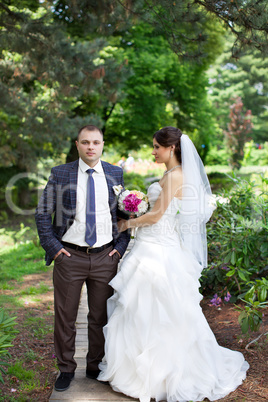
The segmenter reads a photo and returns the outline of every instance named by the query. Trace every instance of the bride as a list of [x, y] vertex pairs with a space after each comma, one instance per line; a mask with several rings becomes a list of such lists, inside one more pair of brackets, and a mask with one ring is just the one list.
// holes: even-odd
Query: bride
[[178, 129], [173, 127], [164, 127], [153, 135], [153, 152], [156, 162], [165, 164], [167, 169], [160, 181], [152, 184], [148, 190], [150, 210], [147, 214], [127, 221], [120, 221], [118, 230], [123, 231], [129, 228], [138, 228], [133, 248], [123, 261], [120, 271], [110, 283], [115, 292], [108, 302], [109, 321], [104, 329], [105, 339], [105, 356], [100, 366], [99, 380], [108, 381], [114, 390], [146, 402], [151, 400], [172, 402], [201, 401], [207, 398], [212, 401], [222, 398], [239, 386], [245, 378], [249, 366], [241, 353], [219, 346], [203, 314], [199, 303], [202, 297], [199, 291], [199, 278], [207, 260], [207, 250], [205, 225], [213, 211], [212, 196], [207, 176], [200, 158], [191, 140]]

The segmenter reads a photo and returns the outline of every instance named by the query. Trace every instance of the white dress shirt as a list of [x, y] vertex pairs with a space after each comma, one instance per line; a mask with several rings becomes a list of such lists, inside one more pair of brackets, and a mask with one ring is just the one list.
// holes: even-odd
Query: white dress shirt
[[[94, 180], [95, 188], [95, 198], [96, 220], [96, 228], [97, 240], [93, 247], [99, 247], [112, 241], [113, 240], [112, 233], [112, 219], [108, 199], [109, 199], [107, 183], [101, 162], [100, 160], [93, 168], [95, 171], [92, 176]], [[73, 223], [62, 238], [63, 241], [75, 244], [81, 246], [89, 246], [85, 241], [86, 217], [86, 202], [88, 174], [86, 171], [90, 168], [80, 157], [79, 160], [77, 190], [76, 213]]]

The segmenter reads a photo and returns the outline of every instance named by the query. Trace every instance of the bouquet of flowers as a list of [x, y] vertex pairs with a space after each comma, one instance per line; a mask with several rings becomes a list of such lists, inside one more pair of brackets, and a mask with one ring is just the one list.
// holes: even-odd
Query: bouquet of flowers
[[133, 217], [137, 217], [141, 215], [146, 213], [149, 207], [149, 203], [147, 195], [140, 191], [134, 190], [127, 190], [123, 191], [123, 187], [120, 185], [112, 187], [118, 199], [118, 216], [124, 219], [128, 219], [132, 216]]

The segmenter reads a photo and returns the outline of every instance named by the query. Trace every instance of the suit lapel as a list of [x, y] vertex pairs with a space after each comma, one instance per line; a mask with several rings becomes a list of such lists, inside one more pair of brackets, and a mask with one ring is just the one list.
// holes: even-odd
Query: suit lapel
[[109, 203], [110, 209], [113, 204], [114, 200], [114, 194], [113, 189], [114, 183], [112, 179], [113, 178], [112, 174], [112, 170], [110, 168], [109, 164], [107, 164], [102, 161], [101, 161], [107, 183], [109, 196]]
[[71, 167], [70, 172], [70, 197], [72, 210], [75, 211], [76, 209], [77, 191], [78, 170], [78, 160], [76, 160]]

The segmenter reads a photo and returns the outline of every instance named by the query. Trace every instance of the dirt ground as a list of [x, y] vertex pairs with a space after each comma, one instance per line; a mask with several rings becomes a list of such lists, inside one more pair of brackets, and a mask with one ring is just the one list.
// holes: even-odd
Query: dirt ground
[[[34, 325], [35, 317], [38, 325], [38, 318], [45, 317], [46, 329], [52, 331], [53, 323], [53, 293], [52, 289], [40, 297], [40, 302], [26, 304], [15, 312], [17, 319], [19, 333], [13, 342], [13, 346], [10, 350], [11, 355], [10, 364], [15, 363], [16, 359], [22, 359], [25, 370], [35, 370], [35, 387], [21, 391], [21, 380], [15, 375], [4, 375], [5, 384], [0, 384], [1, 393], [0, 400], [5, 402], [17, 400], [24, 401], [39, 401], [44, 402], [49, 400], [57, 373], [53, 344], [53, 336], [52, 332], [42, 334], [37, 337], [38, 329]], [[219, 401], [226, 402], [236, 401], [241, 402], [260, 402], [268, 400], [268, 335], [263, 336], [255, 343], [245, 350], [246, 345], [261, 334], [268, 331], [268, 308], [264, 313], [264, 322], [259, 332], [248, 335], [242, 335], [237, 319], [239, 313], [232, 304], [226, 304], [220, 309], [209, 305], [209, 299], [203, 299], [202, 306], [204, 313], [220, 345], [243, 353], [250, 366], [247, 378], [241, 386], [234, 392]], [[16, 285], [23, 289], [41, 282], [52, 287], [52, 275], [49, 271], [38, 275], [30, 275], [24, 278], [23, 282]], [[11, 290], [1, 290], [5, 294], [10, 294]], [[25, 325], [30, 319], [33, 324]]]

